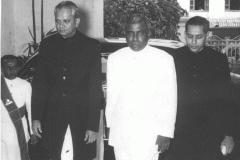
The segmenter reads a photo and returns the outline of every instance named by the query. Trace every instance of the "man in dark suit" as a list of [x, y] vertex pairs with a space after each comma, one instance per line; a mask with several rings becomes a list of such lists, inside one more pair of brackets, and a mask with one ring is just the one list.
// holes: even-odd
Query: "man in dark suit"
[[[70, 127], [73, 147], [73, 160], [88, 160], [93, 159], [96, 155], [96, 141], [99, 124], [102, 94], [101, 71], [101, 63], [100, 44], [98, 41], [88, 37], [78, 31], [77, 28], [80, 22], [78, 7], [71, 1], [63, 1], [56, 6], [54, 11], [55, 17], [55, 22], [58, 33], [44, 39], [41, 43], [39, 54], [40, 58], [33, 81], [32, 109], [33, 129], [35, 135], [44, 138], [44, 143], [49, 152], [50, 159], [55, 160], [61, 160], [61, 152], [67, 127]], [[45, 123], [44, 126], [40, 126], [44, 118]]]
[[167, 160], [219, 160], [224, 159], [224, 155], [230, 154], [234, 148], [233, 133], [233, 120], [232, 118], [233, 104], [231, 100], [230, 83], [230, 74], [227, 57], [223, 54], [217, 51], [205, 46], [209, 25], [209, 21], [202, 17], [197, 16], [191, 18], [186, 22], [185, 31], [185, 37], [187, 45], [176, 50], [177, 51], [173, 55], [176, 67], [178, 87], [178, 107], [175, 128], [175, 135], [171, 143], [169, 150], [165, 153]]

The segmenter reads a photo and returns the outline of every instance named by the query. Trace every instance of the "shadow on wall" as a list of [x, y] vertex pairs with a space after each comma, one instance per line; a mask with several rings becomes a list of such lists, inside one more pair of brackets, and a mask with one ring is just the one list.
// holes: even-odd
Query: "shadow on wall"
[[81, 6], [77, 6], [79, 7], [80, 15], [80, 23], [78, 27], [78, 30], [82, 33], [86, 34], [86, 36], [89, 31], [89, 17], [86, 15], [89, 15], [86, 10], [87, 9], [85, 9]]

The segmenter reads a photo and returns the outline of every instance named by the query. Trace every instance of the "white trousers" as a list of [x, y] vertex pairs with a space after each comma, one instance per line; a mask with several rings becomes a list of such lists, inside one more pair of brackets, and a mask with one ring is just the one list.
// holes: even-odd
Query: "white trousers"
[[[11, 121], [10, 117], [9, 116], [6, 118], [10, 118], [8, 120], [9, 123], [1, 123], [1, 160], [21, 160], [20, 150], [18, 140], [17, 133], [14, 125]], [[2, 113], [5, 110], [1, 110]], [[5, 114], [7, 115], [8, 113], [6, 112]]]
[[5, 139], [3, 140], [2, 138], [1, 143], [1, 160], [21, 160], [20, 151], [17, 139], [12, 140], [10, 137], [9, 139]]
[[115, 148], [114, 146], [114, 151], [116, 160], [158, 160], [159, 154], [159, 153], [150, 154], [150, 156], [149, 157], [145, 157], [141, 156], [141, 153], [138, 154], [140, 155], [131, 155], [131, 153], [126, 152], [121, 149]]

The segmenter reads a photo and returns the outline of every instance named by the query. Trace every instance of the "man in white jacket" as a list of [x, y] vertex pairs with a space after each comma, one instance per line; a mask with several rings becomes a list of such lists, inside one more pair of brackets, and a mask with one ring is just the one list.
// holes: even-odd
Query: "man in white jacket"
[[110, 129], [109, 140], [109, 145], [113, 146], [115, 154], [116, 160], [158, 160], [158, 153], [168, 149], [170, 142], [170, 138], [173, 138], [175, 125], [177, 106], [177, 87], [175, 67], [173, 59], [169, 54], [162, 50], [149, 46], [148, 42], [150, 35], [150, 26], [148, 20], [143, 15], [134, 14], [127, 18], [126, 27], [126, 40], [129, 47], [123, 48], [109, 55], [107, 66], [107, 98], [106, 115], [107, 125]]
[[[18, 66], [16, 57], [13, 55], [6, 55], [1, 58], [1, 64], [2, 70], [1, 77], [1, 101], [2, 99], [1, 106], [1, 160], [29, 160], [28, 148], [27, 144], [30, 138], [28, 130], [27, 119], [28, 118], [30, 125], [30, 131], [32, 135], [31, 120], [31, 97], [32, 89], [30, 83], [22, 79], [17, 77]], [[37, 138], [33, 135], [30, 142], [34, 145], [37, 143]], [[25, 109], [28, 113], [28, 117], [25, 116]]]

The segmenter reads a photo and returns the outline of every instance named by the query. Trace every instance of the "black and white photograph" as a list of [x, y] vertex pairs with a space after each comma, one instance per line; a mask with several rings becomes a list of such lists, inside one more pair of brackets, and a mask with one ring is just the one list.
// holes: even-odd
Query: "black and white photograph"
[[240, 160], [240, 0], [72, 0], [68, 1], [56, 0], [2, 0], [0, 4], [1, 26], [1, 111], [1, 160]]

